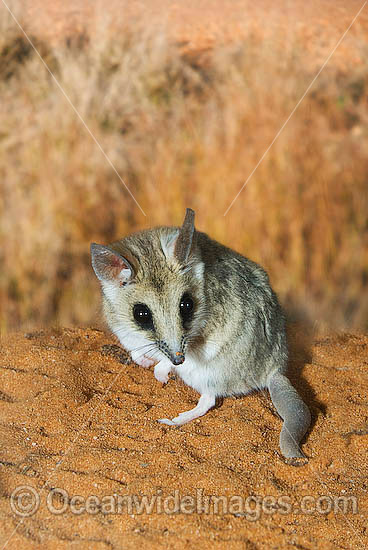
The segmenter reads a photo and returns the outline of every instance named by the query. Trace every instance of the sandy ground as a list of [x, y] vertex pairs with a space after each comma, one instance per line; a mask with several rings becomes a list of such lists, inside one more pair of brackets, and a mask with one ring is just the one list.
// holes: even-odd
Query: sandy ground
[[[108, 334], [96, 329], [59, 329], [26, 334], [14, 334], [3, 341], [0, 354], [1, 462], [1, 524], [0, 545], [10, 550], [20, 548], [77, 549], [160, 548], [184, 549], [199, 546], [204, 550], [212, 548], [245, 549], [295, 548], [302, 549], [362, 549], [367, 547], [368, 416], [366, 398], [368, 387], [368, 336], [342, 335], [315, 340], [309, 351], [304, 332], [293, 330], [290, 376], [312, 410], [313, 424], [302, 448], [310, 461], [299, 468], [285, 464], [279, 452], [278, 441], [281, 423], [267, 394], [260, 393], [236, 399], [229, 399], [200, 419], [178, 429], [161, 425], [156, 420], [193, 407], [198, 394], [174, 379], [164, 387], [154, 379], [153, 372], [131, 364], [128, 356]], [[162, 505], [145, 514], [136, 507], [118, 506], [118, 495], [161, 497]], [[29, 517], [22, 518], [16, 513], [26, 511], [32, 500], [9, 498], [19, 485], [34, 488], [40, 496], [39, 510]], [[351, 501], [345, 514], [335, 508], [334, 499], [340, 496], [356, 498], [357, 511]], [[210, 495], [228, 497], [227, 510], [203, 504]], [[272, 496], [274, 501], [249, 502], [252, 495], [261, 498]], [[51, 491], [56, 488], [67, 492], [52, 496]], [[290, 508], [284, 508], [282, 498], [289, 498]], [[91, 495], [98, 497], [92, 503], [84, 500]]]

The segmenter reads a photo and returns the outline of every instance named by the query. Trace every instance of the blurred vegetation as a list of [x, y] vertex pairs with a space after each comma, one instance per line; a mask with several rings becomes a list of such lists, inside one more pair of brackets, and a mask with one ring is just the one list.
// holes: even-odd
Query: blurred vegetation
[[169, 43], [164, 31], [137, 26], [117, 36], [104, 31], [92, 39], [82, 34], [54, 47], [32, 39], [52, 71], [148, 216], [143, 216], [41, 62], [13, 21], [2, 20], [0, 47], [0, 88], [2, 107], [0, 137], [0, 330], [5, 331], [50, 324], [79, 325], [95, 324], [99, 308], [98, 284], [90, 267], [89, 242], [107, 243], [135, 230], [154, 225], [180, 224], [187, 206], [196, 209], [198, 228], [262, 264], [270, 273], [272, 284], [290, 315], [310, 320], [318, 328], [368, 328], [368, 186], [368, 59], [364, 40], [355, 39], [364, 62], [343, 72], [332, 63], [326, 67], [229, 212], [224, 218], [223, 214], [310, 83], [318, 68], [303, 66], [303, 44], [296, 41], [265, 43], [253, 33], [240, 45], [218, 49], [205, 56], [184, 54], [179, 47]]

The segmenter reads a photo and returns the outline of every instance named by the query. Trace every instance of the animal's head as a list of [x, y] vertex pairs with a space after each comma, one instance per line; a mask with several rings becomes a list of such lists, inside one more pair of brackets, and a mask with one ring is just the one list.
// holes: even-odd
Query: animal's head
[[204, 267], [196, 242], [196, 232], [194, 226], [194, 210], [187, 209], [182, 227], [161, 227], [143, 231], [129, 236], [108, 246], [91, 244], [92, 265], [102, 287], [105, 315], [110, 328], [130, 351], [141, 349], [142, 355], [149, 356], [158, 361], [167, 356], [175, 366], [184, 362], [187, 349], [199, 337], [206, 322], [206, 312], [204, 296]]

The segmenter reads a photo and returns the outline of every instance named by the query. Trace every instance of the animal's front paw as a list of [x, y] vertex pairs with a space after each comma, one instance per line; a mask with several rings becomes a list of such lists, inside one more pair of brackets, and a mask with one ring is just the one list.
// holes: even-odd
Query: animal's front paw
[[163, 361], [159, 362], [161, 363], [156, 364], [154, 371], [154, 375], [156, 379], [157, 380], [162, 383], [165, 384], [167, 383], [169, 379], [169, 375], [171, 368], [171, 364]]
[[144, 356], [140, 355], [135, 356], [135, 355], [133, 352], [131, 355], [134, 362], [140, 366], [145, 367], [143, 368], [148, 368], [154, 365], [155, 363], [156, 362], [152, 359], [143, 355]]
[[159, 373], [155, 372], [154, 371], [154, 375], [157, 381], [162, 382], [160, 383], [165, 384], [168, 382], [169, 378], [168, 374], [157, 372]]

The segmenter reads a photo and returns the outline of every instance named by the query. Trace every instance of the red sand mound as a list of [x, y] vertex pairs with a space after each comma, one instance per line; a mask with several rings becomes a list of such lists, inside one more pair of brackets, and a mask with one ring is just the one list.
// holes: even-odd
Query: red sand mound
[[[291, 366], [291, 377], [313, 412], [313, 425], [302, 447], [310, 462], [298, 468], [286, 465], [279, 454], [278, 441], [281, 424], [266, 393], [260, 393], [237, 399], [225, 399], [222, 405], [200, 419], [181, 428], [173, 428], [158, 424], [157, 419], [191, 408], [198, 397], [194, 391], [172, 379], [165, 388], [153, 378], [153, 372], [129, 363], [129, 358], [108, 335], [98, 330], [61, 329], [8, 337], [3, 343], [0, 355], [1, 458], [1, 549], [9, 538], [6, 549], [28, 548], [66, 549], [171, 548], [177, 550], [194, 547], [263, 549], [292, 547], [302, 549], [365, 548], [368, 542], [366, 528], [367, 500], [367, 453], [368, 421], [366, 399], [368, 384], [368, 337], [356, 335], [337, 336], [315, 341], [308, 358], [297, 339]], [[39, 508], [32, 516], [22, 519], [17, 513], [31, 507], [31, 499], [9, 497], [20, 486], [32, 487], [39, 496]], [[151, 514], [141, 509], [143, 495], [154, 499]], [[226, 497], [219, 501], [210, 496]]]

